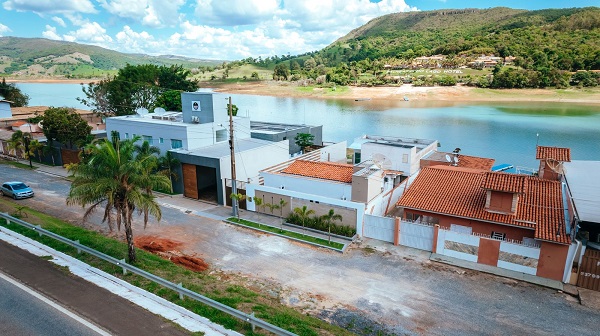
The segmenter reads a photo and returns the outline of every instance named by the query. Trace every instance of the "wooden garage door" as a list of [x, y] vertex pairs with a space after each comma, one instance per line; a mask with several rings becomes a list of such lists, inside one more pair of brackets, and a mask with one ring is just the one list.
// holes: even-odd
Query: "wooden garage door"
[[197, 183], [196, 166], [194, 165], [184, 163], [182, 166], [183, 176], [184, 196], [196, 199], [198, 199], [198, 188]]
[[600, 291], [600, 251], [596, 251], [587, 249], [582, 259], [582, 263], [580, 267], [580, 272], [578, 278], [577, 286], [598, 291]]

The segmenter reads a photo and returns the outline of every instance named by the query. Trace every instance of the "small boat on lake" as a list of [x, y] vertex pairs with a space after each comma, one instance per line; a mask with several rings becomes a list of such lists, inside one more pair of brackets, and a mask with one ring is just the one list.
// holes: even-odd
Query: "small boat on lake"
[[359, 98], [355, 99], [355, 101], [368, 101], [372, 99], [370, 98]]

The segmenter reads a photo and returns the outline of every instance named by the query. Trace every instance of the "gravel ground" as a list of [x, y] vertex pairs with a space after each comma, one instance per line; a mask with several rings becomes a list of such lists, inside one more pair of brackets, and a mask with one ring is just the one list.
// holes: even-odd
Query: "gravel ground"
[[[577, 299], [553, 290], [517, 281], [457, 268], [429, 261], [429, 253], [422, 251], [370, 240], [354, 245], [345, 254], [309, 246], [230, 225], [213, 219], [186, 213], [185, 209], [220, 212], [218, 207], [185, 199], [178, 199], [179, 208], [163, 207], [163, 220], [159, 223], [151, 222], [144, 232], [140, 222], [136, 223], [135, 235], [147, 234], [156, 235], [182, 242], [181, 252], [201, 257], [209, 263], [213, 272], [224, 272], [235, 275], [243, 282], [280, 298], [282, 302], [362, 335], [498, 335], [514, 334], [555, 335], [562, 334], [597, 335], [600, 312], [580, 305]], [[68, 182], [42, 173], [33, 173], [0, 164], [0, 180], [22, 180], [30, 184], [36, 192], [36, 197], [18, 202], [79, 224], [84, 211], [79, 207], [67, 207], [64, 200], [69, 188]], [[106, 229], [97, 213], [88, 222], [97, 228]]]

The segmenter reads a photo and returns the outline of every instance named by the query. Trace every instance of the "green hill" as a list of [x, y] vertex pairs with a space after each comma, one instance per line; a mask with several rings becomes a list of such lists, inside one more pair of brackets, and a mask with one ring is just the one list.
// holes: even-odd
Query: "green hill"
[[387, 58], [407, 59], [438, 54], [461, 57], [470, 57], [485, 54], [494, 54], [501, 57], [512, 56], [520, 58], [522, 66], [546, 66], [563, 70], [573, 71], [581, 69], [600, 69], [600, 8], [596, 7], [561, 9], [552, 9], [529, 11], [499, 7], [487, 9], [442, 10], [391, 14], [379, 17], [356, 29], [320, 51], [309, 54], [321, 58], [330, 66], [335, 66], [343, 62], [361, 61], [368, 58], [372, 60]]
[[0, 74], [18, 76], [61, 76], [82, 78], [99, 76], [114, 72], [128, 64], [136, 65], [141, 64], [172, 65], [180, 65], [189, 69], [211, 67], [222, 63], [223, 61], [194, 59], [178, 56], [152, 56], [140, 54], [126, 54], [94, 46], [68, 42], [36, 38], [0, 37]]

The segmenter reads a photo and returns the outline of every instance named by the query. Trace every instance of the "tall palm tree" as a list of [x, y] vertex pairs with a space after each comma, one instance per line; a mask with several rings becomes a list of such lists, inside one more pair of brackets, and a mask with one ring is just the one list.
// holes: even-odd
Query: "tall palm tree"
[[9, 152], [14, 152], [14, 156], [18, 158], [19, 152], [23, 153], [22, 152], [24, 148], [24, 143], [23, 139], [24, 133], [20, 130], [16, 130], [11, 136], [10, 140], [7, 141]]
[[342, 221], [342, 216], [338, 214], [335, 214], [333, 209], [330, 209], [328, 213], [324, 215], [321, 216], [322, 220], [328, 225], [328, 238], [330, 244], [331, 242], [331, 225], [333, 221], [337, 220]]
[[159, 170], [170, 179], [170, 190], [173, 194], [173, 180], [177, 181], [179, 177], [177, 173], [173, 169], [181, 162], [176, 158], [175, 158], [171, 152], [167, 151], [164, 156], [159, 157], [158, 162]]
[[132, 139], [112, 142], [104, 141], [89, 145], [89, 158], [79, 164], [70, 166], [69, 171], [73, 173], [73, 180], [67, 200], [68, 205], [78, 204], [84, 207], [89, 206], [84, 215], [84, 220], [99, 207], [104, 207], [103, 222], [107, 222], [110, 230], [114, 229], [114, 221], [116, 220], [117, 231], [124, 225], [128, 249], [128, 258], [130, 262], [136, 262], [136, 255], [133, 243], [132, 218], [135, 211], [144, 214], [144, 228], [147, 223], [149, 214], [153, 215], [159, 222], [161, 218], [161, 210], [152, 193], [152, 188], [168, 188], [169, 182], [165, 175], [153, 172], [149, 157], [135, 156], [135, 142], [139, 140], [139, 136]]
[[136, 144], [134, 145], [137, 156], [144, 156], [142, 157], [153, 155], [155, 154], [158, 155], [160, 154], [160, 150], [158, 147], [150, 145], [149, 141], [145, 140], [144, 140], [142, 144]]
[[308, 218], [309, 220], [309, 216], [315, 213], [315, 211], [311, 209], [307, 209], [307, 208], [306, 204], [301, 208], [297, 207], [293, 210], [296, 215], [301, 219], [303, 230], [305, 230], [305, 223]]

